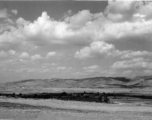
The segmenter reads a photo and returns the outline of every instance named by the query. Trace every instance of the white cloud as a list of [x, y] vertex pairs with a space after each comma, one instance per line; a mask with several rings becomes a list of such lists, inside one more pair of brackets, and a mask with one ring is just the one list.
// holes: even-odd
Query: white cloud
[[[128, 40], [128, 38], [131, 39], [138, 41], [139, 38], [143, 38], [145, 40], [152, 40], [151, 37], [152, 37], [151, 34], [152, 33], [151, 29], [152, 25], [152, 20], [150, 19], [150, 15], [152, 19], [151, 11], [152, 7], [152, 3], [151, 2], [141, 1], [136, 1], [132, 0], [128, 1], [121, 1], [117, 0], [113, 1], [110, 0], [108, 4], [108, 6], [105, 11], [105, 13], [107, 16], [107, 17], [111, 23], [109, 24], [105, 24], [104, 26], [105, 30], [101, 33], [103, 33], [102, 39], [111, 40], [111, 39], [120, 40]], [[151, 14], [148, 14], [149, 13]]]
[[151, 57], [152, 55], [152, 53], [148, 51], [139, 51], [125, 50], [122, 51], [114, 49], [111, 53], [108, 54], [109, 57], [120, 57], [122, 59], [136, 58], [139, 57], [146, 57], [144, 58], [148, 57]]
[[76, 52], [75, 54], [75, 58], [80, 58], [81, 59], [90, 57], [90, 48], [88, 47], [86, 47], [82, 49], [81, 50]]
[[152, 74], [152, 70], [144, 70], [144, 73], [147, 75], [151, 75]]
[[29, 25], [30, 22], [25, 20], [21, 17], [20, 17], [16, 20], [16, 24], [20, 27], [20, 26], [24, 26]]
[[132, 78], [136, 77], [136, 75], [138, 75], [142, 76], [144, 72], [145, 71], [132, 70], [126, 70], [122, 72], [122, 75], [127, 77]]
[[127, 19], [130, 19], [131, 18], [133, 13], [135, 12], [134, 5], [135, 1], [131, 0], [126, 1], [120, 0], [122, 1], [118, 0], [114, 0], [116, 1], [110, 0], [108, 1], [108, 5], [105, 11], [105, 13], [110, 20], [115, 22], [119, 21], [123, 21]]
[[8, 18], [9, 14], [8, 16], [7, 9], [2, 9], [4, 10], [0, 10], [0, 18]]
[[119, 75], [115, 69], [108, 69], [106, 70], [102, 70], [101, 73], [103, 76], [108, 76], [106, 77], [113, 76], [114, 76], [118, 74], [118, 76], [120, 76], [120, 72]]
[[12, 15], [10, 15], [8, 10], [6, 8], [1, 10], [0, 11], [0, 32], [1, 34], [5, 32], [5, 31], [9, 31], [13, 29], [14, 28], [13, 24], [14, 26], [14, 21], [9, 17]]
[[38, 60], [42, 59], [41, 55], [37, 54], [34, 55], [30, 58], [33, 60]]
[[122, 59], [129, 58], [141, 57], [148, 56], [152, 56], [152, 52], [144, 51], [133, 51], [127, 50], [129, 51], [125, 51], [123, 55], [121, 57]]
[[56, 55], [57, 53], [53, 51], [54, 52], [49, 52], [46, 57], [47, 58], [49, 58]]
[[65, 20], [66, 22], [70, 23], [70, 28], [75, 29], [77, 29], [83, 27], [85, 24], [86, 26], [86, 24], [90, 19], [91, 21], [92, 15], [89, 10], [83, 10], [81, 11], [80, 11], [76, 14], [70, 17], [66, 17]]
[[46, 12], [43, 12], [41, 16], [36, 20], [32, 23], [29, 24], [24, 27], [23, 31], [25, 35], [26, 38], [33, 43], [39, 45], [37, 46], [47, 45], [51, 45], [52, 43], [57, 44], [65, 44], [66, 42], [65, 38], [66, 40], [69, 37], [73, 36], [74, 33], [70, 30], [66, 29], [68, 28], [68, 24], [67, 24], [64, 22], [60, 22], [50, 19], [50, 15], [49, 17]]
[[57, 70], [66, 70], [66, 67], [57, 67]]
[[[56, 68], [56, 72], [62, 72], [60, 71], [65, 72], [70, 72], [74, 70], [72, 67], [69, 67], [61, 66]], [[55, 69], [54, 70], [55, 72]]]
[[[26, 43], [37, 46], [53, 46], [57, 44], [66, 45], [64, 44], [79, 46], [87, 46], [91, 43], [97, 41], [116, 40], [116, 39], [120, 40], [124, 40], [124, 38], [130, 37], [136, 39], [140, 38], [142, 36], [147, 36], [143, 39], [150, 40], [151, 40], [151, 34], [152, 20], [148, 20], [144, 19], [145, 20], [141, 21], [136, 18], [134, 22], [127, 21], [125, 22], [116, 23], [109, 21], [111, 20], [106, 19], [102, 13], [98, 13], [92, 14], [87, 10], [83, 10], [72, 16], [68, 16], [65, 21], [56, 21], [52, 19], [48, 16], [47, 12], [43, 12], [41, 16], [37, 18], [38, 19], [33, 22], [27, 21], [22, 18], [18, 18], [16, 22], [17, 26], [17, 28], [13, 27], [11, 31], [0, 35], [0, 43], [5, 47], [11, 46], [12, 47], [16, 46], [16, 48], [21, 46]], [[79, 30], [76, 29], [72, 29], [72, 25], [79, 26]], [[127, 7], [124, 8], [127, 9], [129, 5], [122, 4]], [[137, 13], [132, 15], [137, 17]], [[139, 14], [139, 16], [143, 16], [145, 14]], [[88, 51], [88, 48], [85, 48], [85, 51]], [[116, 15], [121, 18], [121, 13], [120, 15]]]
[[131, 70], [127, 70], [123, 72], [123, 75], [128, 75], [126, 76], [131, 75], [133, 74], [133, 71]]
[[8, 54], [6, 52], [2, 51], [0, 53], [0, 57], [7, 57]]
[[58, 64], [54, 63], [51, 63], [52, 66], [56, 66]]
[[24, 52], [20, 55], [20, 58], [27, 59], [30, 57], [28, 53]]
[[88, 47], [82, 48], [79, 52], [78, 50], [75, 54], [76, 59], [77, 58], [85, 58], [93, 56], [95, 54], [103, 55], [107, 55], [115, 49], [114, 45], [106, 43], [102, 41], [98, 41], [91, 43], [92, 44]]
[[84, 67], [82, 69], [86, 71], [87, 72], [95, 72], [99, 71], [99, 67], [100, 68], [98, 65], [94, 65], [90, 66]]
[[124, 0], [118, 0], [112, 1], [114, 0], [109, 0], [108, 5], [105, 11], [106, 16], [107, 14], [108, 19], [109, 19], [115, 22], [126, 21], [131, 21], [133, 20], [134, 22], [134, 15], [137, 14], [139, 15], [139, 20], [141, 15], [142, 16], [144, 15], [145, 18], [150, 17], [152, 17], [150, 14], [151, 14], [152, 7], [152, 3], [151, 3], [147, 1], [143, 1], [127, 0], [128, 1]]
[[97, 65], [92, 65], [94, 66], [83, 67], [84, 70], [89, 70], [87, 69], [94, 70], [99, 68], [99, 66]]
[[[114, 39], [115, 40], [124, 40], [124, 38], [130, 38], [128, 37], [136, 39], [144, 36], [145, 35], [147, 36], [147, 40], [150, 40], [148, 39], [152, 40], [151, 39], [150, 37], [151, 37], [152, 30], [151, 32], [152, 21], [146, 21], [140, 22], [142, 21], [137, 21], [135, 22], [127, 22], [115, 23], [105, 24], [104, 26], [105, 30], [100, 34], [104, 34], [100, 37], [103, 39], [108, 40]], [[146, 38], [145, 39], [146, 41]]]
[[138, 12], [140, 12], [138, 13], [146, 18], [144, 19], [152, 19], [152, 2], [150, 1], [143, 1], [145, 2], [141, 1], [138, 3], [139, 8]]
[[141, 58], [137, 58], [129, 60], [119, 61], [115, 62], [112, 66], [112, 68], [117, 69], [131, 69], [129, 68], [134, 69], [139, 69], [143, 68], [148, 69], [152, 69], [152, 62], [149, 61], [149, 60]]
[[[0, 54], [1, 58], [11, 55], [15, 55], [15, 57], [11, 56], [10, 58], [20, 59], [21, 58], [27, 58], [30, 60], [34, 60], [43, 59], [41, 55], [47, 55], [44, 57], [48, 58], [57, 54], [57, 53], [53, 51], [61, 50], [66, 55], [72, 54], [75, 50], [75, 57], [81, 59], [85, 58], [106, 56], [106, 59], [110, 59], [111, 62], [115, 62], [113, 68], [117, 70], [118, 69], [146, 69], [146, 67], [151, 70], [151, 62], [145, 58], [152, 58], [151, 48], [146, 48], [147, 44], [152, 42], [152, 24], [151, 3], [146, 3], [145, 6], [142, 2], [128, 1], [117, 1], [113, 2], [111, 0], [108, 4], [107, 11], [98, 13], [92, 13], [88, 10], [82, 10], [75, 14], [70, 11], [64, 16], [64, 20], [55, 20], [48, 15], [46, 11], [42, 12], [42, 15], [32, 22], [28, 21], [23, 18], [18, 18], [14, 24], [14, 20], [10, 19], [12, 16], [7, 13], [17, 14], [17, 10], [12, 13], [14, 11], [9, 11], [6, 9], [0, 11], [0, 18], [6, 19], [0, 23]], [[130, 46], [122, 47], [121, 43], [125, 42], [130, 43], [132, 40], [134, 44], [139, 45], [141, 40], [144, 43], [142, 48], [140, 45], [139, 48], [131, 48], [129, 51]], [[78, 64], [76, 58], [74, 61], [72, 57], [67, 61], [71, 64], [74, 63]], [[94, 69], [98, 66], [89, 66], [85, 68], [87, 69]], [[58, 70], [63, 69], [67, 69], [69, 68], [59, 67]], [[142, 57], [144, 58], [139, 60], [138, 57]], [[114, 74], [114, 71], [111, 71], [111, 74]], [[88, 59], [86, 62], [93, 60]], [[116, 62], [115, 61], [116, 59], [120, 60]], [[21, 60], [29, 61], [25, 59]], [[45, 60], [41, 62], [49, 61]], [[104, 72], [108, 73], [108, 70]], [[104, 63], [109, 66], [106, 62]], [[103, 16], [106, 14], [108, 16]], [[119, 42], [119, 45], [116, 44]], [[112, 59], [112, 57], [116, 57]], [[99, 68], [95, 69], [98, 70]]]
[[15, 15], [19, 14], [18, 13], [18, 11], [14, 9], [13, 8], [12, 13]]
[[102, 56], [115, 57], [120, 57], [122, 59], [130, 58], [143, 57], [148, 57], [152, 56], [152, 53], [148, 51], [139, 51], [125, 50], [119, 51], [121, 50], [117, 50], [113, 44], [109, 44], [105, 42], [101, 41], [96, 41], [92, 43], [91, 43], [89, 47], [85, 47], [81, 49], [79, 50], [81, 51], [76, 51], [75, 56], [75, 58], [83, 59], [85, 58]]
[[9, 50], [8, 53], [11, 55], [15, 55], [16, 53], [17, 52], [13, 50]]

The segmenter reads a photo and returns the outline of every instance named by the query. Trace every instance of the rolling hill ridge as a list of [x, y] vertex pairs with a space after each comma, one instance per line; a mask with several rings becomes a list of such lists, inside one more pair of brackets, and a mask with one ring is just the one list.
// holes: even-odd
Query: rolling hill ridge
[[90, 88], [94, 89], [109, 88], [122, 88], [139, 87], [151, 87], [152, 85], [152, 76], [145, 76], [141, 77], [139, 76], [133, 79], [129, 79], [124, 77], [97, 77], [78, 79], [62, 79], [58, 78], [48, 79], [33, 79], [23, 80], [19, 81], [11, 82], [4, 83], [0, 85], [0, 89], [1, 91], [4, 90], [4, 91], [6, 90], [15, 91], [13, 90], [22, 91], [20, 90], [29, 91], [40, 89], [58, 88]]

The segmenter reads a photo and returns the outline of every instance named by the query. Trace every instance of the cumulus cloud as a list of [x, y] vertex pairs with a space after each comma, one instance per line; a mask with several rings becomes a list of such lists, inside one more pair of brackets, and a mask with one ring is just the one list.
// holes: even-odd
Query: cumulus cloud
[[152, 69], [152, 62], [149, 61], [149, 60], [142, 58], [137, 58], [129, 60], [119, 61], [115, 62], [112, 66], [112, 68], [117, 69], [129, 69], [130, 68], [135, 69], [139, 69], [143, 68], [148, 69]]
[[80, 50], [81, 51], [77, 51], [76, 50], [75, 57], [81, 59], [92, 57], [104, 56], [115, 57], [120, 57], [122, 59], [132, 58], [139, 57], [148, 57], [152, 56], [152, 53], [148, 51], [139, 51], [125, 50], [121, 51], [116, 49], [114, 45], [113, 44], [109, 44], [105, 42], [101, 41], [98, 41], [91, 43], [89, 47], [85, 47]]
[[57, 66], [55, 70], [54, 68], [54, 71], [59, 72], [69, 72], [75, 70], [71, 67], [59, 66], [58, 68]]
[[9, 14], [7, 13], [7, 9], [3, 9], [1, 10], [0, 11], [0, 18], [8, 18]]
[[91, 66], [83, 67], [82, 69], [86, 71], [87, 72], [97, 72], [100, 68], [101, 67], [97, 65], [93, 65]]
[[77, 29], [83, 27], [85, 25], [86, 25], [87, 22], [91, 20], [92, 16], [92, 15], [89, 10], [84, 10], [80, 11], [76, 14], [70, 17], [66, 17], [65, 20], [66, 22], [70, 23], [70, 28]]
[[38, 54], [36, 54], [30, 57], [32, 58], [30, 59], [34, 60], [38, 60], [42, 59], [42, 56]]
[[16, 51], [12, 50], [6, 51], [1, 50], [3, 51], [0, 51], [0, 57], [4, 57], [2, 58], [7, 57], [11, 55], [12, 55], [12, 56], [16, 54]]
[[58, 53], [54, 52], [49, 52], [46, 57], [47, 58], [49, 58], [56, 55]]
[[152, 2], [150, 1], [141, 1], [137, 4], [138, 6], [137, 7], [139, 8], [138, 13], [143, 16], [144, 16], [146, 20], [149, 19], [151, 19], [152, 17]]
[[15, 15], [19, 14], [18, 13], [18, 11], [14, 9], [13, 8], [12, 13]]
[[17, 52], [13, 50], [9, 50], [8, 53], [11, 55], [15, 55], [16, 53]]
[[135, 1], [131, 0], [126, 1], [114, 0], [116, 1], [110, 0], [108, 1], [108, 5], [105, 12], [106, 13], [108, 18], [113, 21], [117, 21], [129, 19], [135, 11], [134, 5]]
[[152, 70], [144, 70], [144, 73], [147, 75], [151, 75], [152, 74]]
[[151, 40], [151, 32], [152, 32], [150, 28], [151, 28], [152, 24], [152, 21], [146, 21], [140, 22], [142, 21], [137, 21], [135, 22], [127, 22], [115, 23], [105, 24], [104, 26], [105, 30], [100, 34], [104, 34], [100, 37], [103, 39], [108, 40], [114, 39], [112, 40], [124, 40], [130, 37], [130, 38], [137, 39], [137, 40], [141, 37], [146, 35], [147, 37], [147, 39], [145, 37], [145, 41], [146, 40]]
[[88, 47], [86, 47], [82, 49], [81, 50], [76, 52], [75, 55], [76, 58], [85, 58], [93, 56], [95, 54], [99, 54], [103, 55], [108, 54], [114, 50], [115, 48], [112, 44], [108, 44], [102, 41], [98, 41], [91, 43], [92, 44]]
[[[47, 15], [47, 12], [43, 12], [41, 16], [36, 20], [32, 23], [30, 23], [23, 28], [22, 32], [25, 38], [30, 42], [39, 46], [45, 46], [55, 44], [66, 44], [71, 41], [73, 40], [77, 41], [74, 39], [79, 38], [79, 34], [81, 35], [82, 33], [72, 31], [71, 29], [68, 29], [69, 24], [65, 23], [64, 21], [60, 22], [61, 21], [56, 21], [50, 18], [51, 17]], [[19, 21], [23, 21], [22, 19]]]
[[99, 68], [99, 66], [97, 65], [92, 65], [94, 66], [83, 67], [84, 70], [88, 70], [89, 69], [94, 70]]
[[[124, 47], [117, 48], [117, 43], [121, 44], [122, 41], [127, 41], [129, 44], [132, 40], [134, 44], [139, 45], [139, 40], [145, 43], [151, 43], [152, 41], [152, 13], [151, 15], [152, 3], [150, 2], [132, 1], [120, 1], [116, 0], [114, 1], [109, 1], [105, 12], [92, 13], [88, 10], [82, 10], [75, 14], [73, 14], [70, 10], [65, 14], [64, 19], [58, 21], [53, 19], [48, 15], [46, 11], [42, 12], [41, 16], [40, 16], [32, 22], [20, 17], [14, 23], [14, 20], [10, 19], [13, 14], [15, 15], [19, 12], [15, 10], [9, 11], [6, 9], [0, 11], [0, 19], [5, 19], [0, 24], [0, 57], [3, 58], [15, 55], [16, 59], [21, 59], [38, 60], [43, 59], [41, 55], [46, 55], [45, 58], [47, 58], [57, 55], [56, 50], [65, 53], [65, 55], [70, 55], [74, 53], [75, 58], [85, 59], [84, 58], [96, 57], [95, 59], [102, 56], [107, 58], [105, 59], [111, 59], [111, 57], [115, 57], [115, 59], [120, 59], [117, 61], [110, 61], [115, 62], [112, 67], [114, 69], [127, 69], [142, 68], [146, 69], [146, 67], [151, 69], [151, 62], [146, 59], [152, 57], [151, 48], [147, 48], [145, 47], [147, 44], [143, 47], [135, 48], [128, 49]], [[88, 66], [82, 70], [90, 69], [94, 69], [98, 66]], [[69, 58], [71, 59], [67, 59], [72, 63], [73, 61], [77, 62], [77, 59]], [[110, 74], [115, 74], [112, 70]], [[144, 58], [139, 60], [139, 57]], [[61, 67], [60, 69], [66, 69]], [[65, 51], [62, 49], [66, 49]]]
[[[57, 44], [61, 44], [64, 45], [66, 44], [78, 46], [87, 46], [91, 43], [96, 41], [119, 40], [124, 40], [128, 37], [136, 39], [140, 38], [142, 36], [147, 36], [142, 38], [146, 40], [151, 40], [151, 34], [152, 20], [148, 20], [144, 18], [144, 13], [142, 14], [138, 13], [134, 14], [133, 15], [134, 22], [129, 21], [121, 22], [114, 23], [113, 21], [106, 18], [102, 12], [93, 14], [88, 10], [83, 10], [81, 11], [80, 11], [76, 14], [72, 16], [67, 16], [64, 21], [58, 21], [54, 20], [44, 11], [41, 16], [37, 18], [34, 22], [27, 21], [22, 18], [19, 18], [16, 20], [17, 28], [13, 27], [11, 31], [7, 33], [0, 35], [1, 39], [1, 43], [5, 45], [5, 47], [12, 46], [16, 45], [16, 47], [26, 43], [32, 44], [38, 46], [49, 46]], [[118, 5], [122, 2], [112, 3], [109, 3], [110, 8], [108, 7], [106, 8], [110, 9], [112, 5], [113, 10], [116, 6], [116, 11], [120, 13], [121, 9], [130, 10], [132, 2], [127, 2], [127, 4], [122, 3], [124, 7], [119, 7], [122, 5]], [[120, 15], [117, 15], [117, 17], [121, 17], [121, 13]], [[137, 18], [142, 18], [142, 21]], [[74, 28], [80, 28], [78, 29], [72, 29]], [[148, 5], [151, 3], [147, 4]]]
[[3, 34], [4, 32], [12, 30], [14, 28], [13, 24], [14, 26], [14, 21], [10, 18], [11, 14], [8, 13], [10, 12], [6, 9], [2, 9], [1, 11], [0, 9], [0, 33]]
[[127, 0], [129, 1], [122, 0], [118, 0], [112, 1], [114, 0], [109, 0], [108, 3], [108, 5], [105, 11], [105, 13], [108, 19], [109, 19], [115, 22], [130, 21], [134, 21], [134, 15], [138, 14], [138, 16], [139, 20], [141, 16], [145, 18], [149, 18], [152, 17], [151, 14], [151, 8], [152, 6], [151, 2], [145, 1], [141, 1]]
[[8, 54], [6, 52], [2, 51], [0, 53], [0, 57], [6, 57]]
[[141, 57], [152, 56], [152, 53], [147, 51], [132, 51], [128, 50], [128, 51], [123, 52], [125, 53], [121, 52], [124, 54], [120, 57], [123, 59], [130, 58]]
[[127, 70], [123, 72], [123, 75], [127, 75], [126, 76], [134, 74], [133, 73], [133, 71], [131, 70]]
[[[108, 20], [110, 21], [109, 23], [104, 25], [104, 31], [100, 34], [102, 34], [102, 37], [101, 38], [105, 40], [125, 40], [132, 39], [138, 41], [138, 39], [142, 38], [145, 40], [151, 40], [151, 32], [152, 21], [149, 16], [149, 19], [147, 19], [148, 15], [147, 16], [148, 11], [152, 11], [149, 9], [152, 8], [151, 3], [152, 2], [138, 1], [132, 1], [134, 0], [126, 1], [122, 1], [116, 0], [114, 1], [109, 1], [109, 3], [104, 13], [107, 19], [108, 22]], [[146, 12], [143, 12], [144, 11]]]
[[24, 52], [20, 55], [20, 58], [27, 59], [30, 57], [28, 53]]
[[152, 67], [152, 61], [150, 59], [140, 58], [133, 58], [135, 59], [126, 60], [118, 61], [114, 63], [113, 64], [111, 67], [112, 70], [117, 71], [117, 73], [124, 75], [122, 76], [132, 77], [146, 75], [151, 75]]
[[20, 17], [16, 20], [16, 24], [20, 27], [21, 26], [25, 26], [29, 24], [30, 22], [26, 20], [21, 17]]
[[57, 70], [66, 70], [66, 67], [57, 67]]
[[125, 50], [121, 51], [121, 50], [114, 49], [111, 53], [108, 54], [109, 57], [120, 57], [122, 59], [128, 59], [142, 57], [147, 58], [152, 56], [152, 53], [148, 51], [139, 51]]

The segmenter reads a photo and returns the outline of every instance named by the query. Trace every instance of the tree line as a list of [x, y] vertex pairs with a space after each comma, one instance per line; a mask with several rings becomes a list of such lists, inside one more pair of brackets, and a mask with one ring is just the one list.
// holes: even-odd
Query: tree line
[[19, 94], [13, 93], [0, 93], [0, 96], [2, 96], [16, 98], [20, 98], [29, 99], [27, 98], [36, 99], [53, 99], [66, 100], [81, 101], [95, 102], [106, 103], [110, 103], [110, 101], [109, 94], [107, 94], [103, 92], [104, 93], [99, 93], [99, 92], [97, 93], [89, 92], [73, 93], [62, 92], [60, 93], [32, 93], [28, 94], [18, 93]]

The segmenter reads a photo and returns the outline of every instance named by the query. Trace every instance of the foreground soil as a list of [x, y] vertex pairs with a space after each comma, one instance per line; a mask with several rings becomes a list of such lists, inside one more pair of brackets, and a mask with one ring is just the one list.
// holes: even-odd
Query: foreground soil
[[0, 120], [51, 120], [151, 120], [152, 118], [152, 108], [149, 104], [149, 106], [140, 106], [137, 104], [121, 104], [123, 103], [111, 104], [97, 103], [91, 102], [93, 103], [85, 102], [70, 101], [54, 100], [41, 100], [23, 99], [19, 99], [1, 98], [0, 101]]

